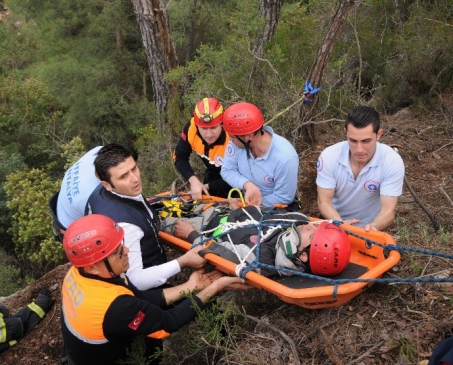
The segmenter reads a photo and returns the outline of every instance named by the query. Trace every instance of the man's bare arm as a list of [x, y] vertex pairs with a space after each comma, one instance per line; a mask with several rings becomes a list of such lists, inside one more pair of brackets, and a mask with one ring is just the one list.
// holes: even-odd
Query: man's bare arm
[[318, 186], [317, 189], [317, 197], [318, 209], [321, 214], [325, 219], [334, 220], [342, 220], [341, 216], [333, 206], [332, 202], [335, 190], [333, 189], [325, 189]]
[[381, 204], [381, 208], [380, 212], [376, 218], [369, 224], [364, 227], [366, 231], [373, 230], [383, 231], [391, 225], [392, 225], [395, 217], [396, 211], [396, 206], [398, 201], [398, 197], [389, 196], [381, 195], [380, 200]]

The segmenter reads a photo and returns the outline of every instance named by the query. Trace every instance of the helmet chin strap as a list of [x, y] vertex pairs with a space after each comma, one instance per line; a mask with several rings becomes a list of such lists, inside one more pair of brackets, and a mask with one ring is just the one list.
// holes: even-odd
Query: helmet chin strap
[[107, 258], [107, 257], [103, 259], [103, 261], [112, 278], [115, 278], [117, 276], [114, 272]]
[[244, 141], [238, 136], [235, 137], [243, 144], [245, 149], [246, 149], [247, 157], [249, 160], [250, 156], [250, 145], [251, 141], [250, 140], [247, 142]]

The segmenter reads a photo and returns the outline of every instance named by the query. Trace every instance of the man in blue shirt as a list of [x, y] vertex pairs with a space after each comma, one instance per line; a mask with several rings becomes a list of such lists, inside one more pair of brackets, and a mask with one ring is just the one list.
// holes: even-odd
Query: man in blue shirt
[[277, 204], [287, 205], [287, 210], [294, 211], [299, 210], [299, 205], [295, 197], [297, 189], [299, 161], [297, 152], [289, 141], [275, 133], [272, 128], [264, 125], [264, 118], [261, 112], [255, 105], [241, 101], [232, 105], [224, 111], [224, 128], [231, 138], [225, 153], [221, 173], [223, 179], [231, 186], [245, 191], [245, 202], [249, 205], [260, 205], [271, 208]]

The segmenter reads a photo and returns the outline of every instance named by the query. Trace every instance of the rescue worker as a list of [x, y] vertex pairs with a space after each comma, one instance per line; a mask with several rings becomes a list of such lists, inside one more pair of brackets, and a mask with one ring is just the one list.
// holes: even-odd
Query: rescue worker
[[225, 152], [221, 173], [222, 178], [233, 187], [241, 189], [245, 192], [245, 204], [250, 205], [260, 205], [266, 207], [273, 207], [277, 204], [286, 205], [288, 211], [299, 211], [299, 204], [296, 198], [299, 163], [298, 154], [290, 142], [281, 136], [276, 134], [270, 126], [264, 126], [264, 118], [260, 110], [255, 105], [245, 102], [240, 102], [231, 105], [224, 111], [224, 128], [230, 137], [230, 141]]
[[198, 255], [198, 248], [191, 250], [176, 258], [168, 261], [164, 248], [159, 240], [158, 233], [160, 225], [159, 217], [153, 208], [145, 198], [142, 193], [141, 173], [137, 163], [138, 155], [133, 147], [118, 143], [111, 143], [104, 146], [98, 153], [94, 162], [96, 175], [101, 180], [101, 184], [94, 190], [88, 199], [85, 214], [104, 214], [116, 222], [125, 230], [125, 244], [129, 250], [129, 267], [127, 274], [134, 286], [141, 290], [145, 290], [159, 286], [166, 285], [167, 280], [178, 273], [184, 268], [201, 269], [207, 261]]
[[[224, 276], [216, 270], [205, 274], [203, 270], [195, 271], [184, 284], [171, 288], [140, 291], [130, 282], [125, 274], [129, 264], [128, 249], [124, 244], [124, 230], [110, 218], [103, 215], [94, 214], [77, 219], [68, 227], [63, 242], [63, 247], [68, 258], [72, 265], [62, 282], [62, 311], [61, 322], [65, 359], [69, 365], [111, 365], [125, 359], [135, 336], [144, 336], [146, 346], [146, 356], [156, 357], [149, 364], [159, 364], [160, 360], [156, 355], [156, 348], [162, 348], [161, 339], [168, 336], [195, 318], [198, 309], [203, 309], [206, 302], [222, 289], [244, 289], [248, 288], [240, 278]], [[192, 298], [183, 298], [194, 290], [199, 290]]]
[[[225, 149], [230, 139], [223, 129], [223, 108], [220, 102], [214, 98], [204, 98], [197, 103], [192, 118], [184, 127], [173, 154], [174, 165], [183, 178], [190, 183], [190, 190], [193, 200], [201, 199], [202, 194], [217, 196], [222, 197], [227, 197], [231, 188], [222, 178], [220, 174]], [[206, 167], [202, 183], [197, 177], [189, 161], [192, 152], [194, 152], [199, 156]]]
[[52, 306], [54, 302], [48, 289], [42, 289], [35, 300], [12, 315], [6, 307], [0, 304], [0, 353], [6, 350], [17, 343], [21, 339], [27, 335], [42, 319]]

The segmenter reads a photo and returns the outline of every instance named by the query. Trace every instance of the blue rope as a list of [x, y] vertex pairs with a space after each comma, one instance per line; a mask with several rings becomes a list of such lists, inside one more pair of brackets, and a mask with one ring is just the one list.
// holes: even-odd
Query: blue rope
[[[262, 228], [279, 225], [285, 228], [290, 227], [292, 223], [279, 222], [281, 223], [271, 222], [267, 223], [263, 221], [264, 213], [258, 224], [250, 224], [242, 227], [253, 228], [258, 228], [258, 238], [255, 259], [242, 269], [238, 275], [244, 280], [246, 275], [250, 271], [261, 268], [267, 268], [292, 275], [296, 275], [313, 279], [320, 280], [333, 285], [333, 297], [336, 297], [339, 284], [344, 284], [357, 282], [366, 283], [439, 283], [443, 282], [446, 283], [453, 282], [453, 277], [445, 278], [385, 278], [363, 279], [358, 278], [338, 279], [334, 279], [327, 277], [319, 276], [304, 272], [284, 268], [259, 262], [259, 255], [261, 246]], [[405, 246], [401, 246], [392, 244], [383, 244], [350, 231], [344, 230], [347, 234], [360, 239], [364, 241], [367, 246], [375, 245], [381, 247], [387, 252], [393, 250], [400, 252], [405, 251], [451, 259], [453, 259], [453, 255], [428, 250]], [[200, 242], [191, 246], [195, 247], [213, 239], [212, 237], [201, 236]], [[157, 197], [156, 202], [165, 199], [170, 199], [181, 195], [171, 195], [173, 196]], [[231, 229], [223, 233], [214, 238], [218, 239], [235, 230]], [[332, 223], [338, 226], [343, 223], [340, 221], [333, 221]], [[277, 212], [274, 208], [267, 211], [267, 213]]]
[[387, 250], [394, 250], [400, 252], [406, 251], [435, 256], [441, 257], [449, 259], [453, 259], [453, 255], [437, 252], [429, 250], [413, 248], [413, 247], [402, 246], [391, 244], [386, 245], [372, 240], [364, 237], [352, 232], [345, 230], [347, 234], [363, 240], [368, 244], [373, 244], [378, 246]]

